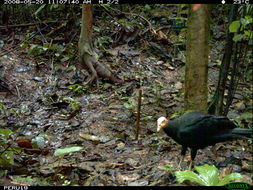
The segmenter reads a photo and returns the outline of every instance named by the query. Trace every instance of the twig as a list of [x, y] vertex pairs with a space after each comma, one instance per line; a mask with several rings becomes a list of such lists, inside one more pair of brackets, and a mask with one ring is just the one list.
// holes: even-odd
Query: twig
[[42, 24], [55, 23], [60, 21], [45, 21], [43, 22], [29, 23], [23, 24], [9, 25], [4, 26], [0, 26], [0, 28], [7, 28], [20, 27], [33, 26], [38, 24]]
[[18, 97], [20, 100], [20, 93], [19, 89], [17, 85], [15, 85]]
[[[45, 37], [42, 33], [40, 27], [39, 29], [39, 24], [36, 24], [37, 29], [44, 40], [44, 42], [48, 42], [47, 41]], [[34, 18], [31, 19], [35, 22], [33, 23], [36, 23]], [[41, 21], [40, 20], [40, 22], [41, 22]]]
[[137, 140], [139, 135], [140, 129], [140, 123], [141, 109], [141, 103], [142, 93], [142, 89], [139, 89], [138, 98], [138, 103], [137, 114], [136, 129], [136, 135], [135, 139]]

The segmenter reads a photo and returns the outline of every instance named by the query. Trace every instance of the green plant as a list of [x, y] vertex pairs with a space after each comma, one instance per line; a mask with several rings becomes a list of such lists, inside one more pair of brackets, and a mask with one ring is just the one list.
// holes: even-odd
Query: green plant
[[173, 165], [171, 164], [167, 164], [163, 166], [158, 166], [157, 168], [162, 170], [169, 171], [174, 170]]
[[40, 56], [38, 55], [48, 56], [52, 55], [54, 56], [56, 60], [63, 62], [67, 61], [74, 58], [75, 54], [75, 51], [73, 47], [76, 46], [72, 43], [69, 43], [64, 46], [60, 45], [52, 44], [48, 43], [44, 43], [41, 47], [41, 45], [34, 44], [28, 45], [30, 44], [22, 44], [21, 47], [27, 49], [27, 51], [28, 55], [33, 56]]
[[150, 99], [149, 98], [149, 102], [154, 103], [158, 103], [156, 104], [161, 105], [162, 97], [161, 91], [167, 88], [168, 88], [165, 83], [162, 82], [158, 80], [155, 80], [154, 84], [152, 85], [150, 89], [152, 95], [153, 93], [154, 97]]
[[129, 99], [128, 97], [128, 102], [125, 102], [123, 105], [125, 108], [130, 110], [131, 111], [135, 111], [137, 106], [137, 104], [136, 100], [132, 97], [130, 97]]
[[19, 153], [21, 150], [21, 148], [13, 146], [14, 142], [11, 136], [14, 133], [9, 129], [4, 129], [0, 128], [0, 167], [9, 167], [15, 165], [14, 160], [14, 155], [15, 153]]
[[[60, 148], [55, 150], [54, 155], [55, 156], [57, 156], [61, 158], [59, 161], [59, 165], [60, 165], [60, 162], [62, 158], [66, 155], [70, 154], [74, 152], [80, 151], [80, 150], [84, 149], [84, 147], [78, 146], [73, 146], [75, 147]], [[67, 180], [65, 176], [63, 174], [59, 173], [60, 169], [60, 168], [58, 165], [58, 167], [55, 172], [55, 177], [56, 177], [62, 181], [62, 185], [64, 186], [72, 184], [71, 183], [71, 181]]]
[[141, 116], [141, 121], [144, 121], [153, 120], [153, 116], [149, 115], [144, 114], [146, 113], [141, 112], [142, 118]]
[[53, 47], [49, 48], [48, 44], [44, 44], [46, 45], [42, 46], [35, 44], [31, 44], [31, 46], [29, 48], [27, 53], [29, 54], [27, 55], [33, 56], [37, 56], [47, 52], [48, 50], [49, 52], [49, 49], [55, 50], [58, 49], [57, 46], [51, 46]]
[[151, 87], [151, 91], [153, 95], [154, 93], [155, 97], [151, 99], [150, 98], [150, 102], [155, 103], [160, 103], [161, 101], [161, 93], [162, 87], [158, 85], [159, 86], [155, 85]]
[[12, 108], [8, 109], [5, 104], [1, 103], [0, 104], [0, 119], [3, 118], [7, 117], [11, 114], [16, 114], [16, 111]]
[[63, 97], [63, 101], [68, 102], [69, 103], [68, 110], [69, 108], [71, 112], [75, 112], [75, 111], [79, 110], [80, 106], [80, 102], [76, 99], [69, 97]]
[[56, 175], [60, 178], [58, 179], [61, 179], [63, 181], [62, 185], [65, 186], [66, 186], [71, 184], [71, 181], [67, 180], [65, 175], [64, 177], [64, 175], [59, 173], [59, 174]]
[[129, 30], [133, 29], [135, 27], [140, 28], [140, 29], [144, 27], [141, 23], [135, 20], [127, 21], [129, 20], [123, 19], [119, 19], [118, 22], [120, 24], [125, 28]]
[[126, 96], [126, 89], [124, 89], [126, 88], [115, 91], [115, 93], [118, 97], [119, 99], [124, 100], [128, 100], [129, 98], [130, 97]]
[[219, 176], [219, 171], [215, 166], [211, 166], [206, 164], [201, 166], [196, 166], [194, 167], [197, 172], [197, 173], [188, 170], [184, 171], [179, 171], [175, 172], [176, 177], [178, 182], [181, 183], [185, 181], [186, 180], [188, 180], [192, 182], [195, 182], [201, 185], [206, 186], [223, 186], [228, 183], [237, 179], [239, 179], [243, 177], [238, 173], [233, 173], [229, 174], [222, 178], [223, 177]]
[[45, 4], [41, 5], [35, 12], [34, 14], [37, 18], [37, 15], [41, 12], [42, 8], [43, 10], [46, 5], [47, 4]]
[[26, 176], [15, 176], [15, 174], [12, 178], [12, 181], [20, 184], [25, 184], [29, 186], [37, 186], [35, 185], [42, 186], [48, 186], [49, 184], [45, 179], [40, 177]]
[[241, 114], [236, 118], [235, 119], [236, 123], [237, 121], [238, 126], [241, 126], [245, 123], [247, 123], [249, 128], [252, 128], [253, 126], [252, 122], [253, 114], [252, 112], [246, 112]]
[[252, 16], [248, 15], [247, 15], [243, 17], [245, 18], [241, 18], [238, 20], [234, 21], [230, 24], [229, 29], [230, 33], [234, 33], [234, 35], [233, 39], [235, 42], [240, 41], [243, 39], [249, 38], [251, 41], [253, 38], [253, 33], [251, 25], [252, 25], [253, 21], [253, 20]]
[[6, 105], [1, 103], [0, 104], [0, 118], [2, 118], [6, 117], [7, 113], [6, 115]]
[[87, 90], [88, 89], [87, 86], [82, 85], [78, 84], [69, 84], [71, 85], [67, 86], [68, 89], [74, 93], [78, 95], [85, 93]]
[[107, 36], [102, 36], [104, 37], [100, 37], [94, 42], [96, 43], [94, 43], [96, 47], [100, 49], [104, 49], [104, 46], [111, 44], [113, 42], [112, 38]]
[[56, 94], [46, 94], [44, 100], [42, 100], [46, 103], [44, 104], [65, 104], [67, 105], [67, 109], [71, 112], [75, 112], [75, 111], [79, 110], [80, 106], [80, 103], [78, 99], [76, 99], [69, 97], [64, 97], [60, 96], [60, 97]]

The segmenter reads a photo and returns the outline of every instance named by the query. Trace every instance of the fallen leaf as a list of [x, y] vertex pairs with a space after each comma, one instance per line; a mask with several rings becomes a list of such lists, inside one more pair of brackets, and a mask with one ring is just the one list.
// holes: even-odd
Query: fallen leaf
[[96, 141], [100, 141], [99, 137], [92, 135], [79, 133], [79, 136], [84, 139], [87, 140]]
[[160, 38], [165, 39], [167, 39], [167, 36], [161, 31], [158, 32]]
[[16, 140], [17, 143], [19, 147], [28, 148], [32, 148], [31, 138], [30, 140], [30, 138], [26, 138], [18, 137]]
[[182, 89], [183, 85], [181, 82], [177, 82], [175, 85], [175, 88], [178, 90]]
[[247, 171], [253, 171], [253, 165], [248, 163], [249, 162], [243, 161], [242, 162], [242, 169], [246, 170]]

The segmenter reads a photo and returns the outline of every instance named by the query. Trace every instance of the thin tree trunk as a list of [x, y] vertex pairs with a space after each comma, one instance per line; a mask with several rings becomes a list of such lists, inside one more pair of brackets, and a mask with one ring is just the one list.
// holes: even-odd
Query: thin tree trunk
[[[231, 59], [233, 52], [233, 34], [228, 31], [225, 48], [225, 52], [223, 57], [222, 64], [220, 70], [218, 83], [214, 97], [212, 102], [209, 108], [209, 113], [219, 115], [224, 115], [223, 110], [224, 95], [225, 93], [227, 79], [229, 67], [230, 65]], [[229, 24], [235, 20], [236, 16], [235, 12], [236, 14], [238, 7], [239, 6], [231, 5], [231, 7], [229, 17]]]
[[93, 20], [92, 15], [92, 11], [91, 6], [93, 5], [88, 4], [84, 4], [82, 7], [82, 23], [80, 36], [78, 44], [79, 48], [79, 55], [80, 61], [83, 67], [86, 68], [88, 67], [89, 71], [91, 71], [92, 75], [89, 81], [87, 82], [93, 82], [93, 81], [98, 79], [97, 73], [93, 65], [98, 61], [97, 58], [98, 57], [96, 53], [93, 51], [92, 36], [92, 22]]
[[84, 4], [82, 10], [82, 23], [80, 36], [78, 44], [79, 48], [79, 57], [81, 64], [82, 67], [89, 70], [91, 72], [91, 76], [88, 82], [91, 83], [96, 80], [97, 82], [98, 78], [98, 75], [104, 78], [108, 79], [112, 82], [117, 83], [122, 83], [123, 81], [113, 76], [113, 75], [107, 67], [98, 61], [98, 56], [94, 50], [92, 39], [92, 28], [93, 24], [92, 9], [92, 5], [88, 4]]
[[209, 44], [210, 18], [209, 14], [209, 9], [208, 5], [200, 4], [196, 9], [196, 5], [190, 5], [189, 17], [188, 19], [187, 42], [186, 48], [187, 54], [186, 60], [185, 83], [185, 110], [196, 110], [206, 112], [207, 110], [207, 95], [208, 91], [207, 86], [208, 66]]

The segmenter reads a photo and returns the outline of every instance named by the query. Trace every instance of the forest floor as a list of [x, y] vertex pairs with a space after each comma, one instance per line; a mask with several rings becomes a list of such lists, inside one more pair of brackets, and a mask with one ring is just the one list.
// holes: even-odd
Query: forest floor
[[[18, 114], [9, 116], [1, 119], [1, 125], [7, 126], [13, 130], [17, 130], [19, 135], [34, 137], [39, 135], [43, 137], [45, 142], [45, 148], [50, 151], [44, 155], [40, 152], [26, 151], [17, 156], [19, 166], [14, 168], [10, 175], [27, 175], [40, 178], [55, 176], [55, 170], [65, 176], [64, 180], [70, 180], [71, 184], [92, 185], [172, 185], [177, 183], [172, 172], [176, 171], [181, 147], [171, 139], [165, 136], [156, 134], [156, 119], [161, 116], [166, 116], [182, 109], [183, 99], [182, 95], [183, 81], [183, 66], [175, 68], [167, 63], [151, 58], [141, 58], [136, 50], [133, 54], [138, 54], [118, 67], [122, 69], [142, 77], [143, 83], [141, 87], [143, 91], [141, 131], [139, 139], [135, 140], [136, 103], [138, 90], [136, 81], [120, 84], [100, 83], [98, 87], [90, 87], [83, 95], [75, 95], [65, 86], [71, 79], [73, 72], [68, 71], [68, 67], [61, 65], [59, 71], [55, 74], [53, 70], [43, 65], [41, 69], [36, 68], [35, 60], [25, 56], [18, 55], [17, 51], [0, 60], [5, 69], [6, 77], [17, 90], [13, 90], [15, 95], [9, 95], [1, 101], [9, 108], [20, 110]], [[249, 141], [239, 140], [232, 142], [220, 143], [217, 147], [217, 156], [213, 155], [209, 147], [199, 151], [195, 163], [196, 165], [213, 164], [222, 171], [232, 166], [232, 171], [241, 173], [246, 181], [251, 183], [252, 175], [252, 156]], [[84, 151], [74, 153], [61, 159], [52, 155], [57, 148], [76, 146], [84, 146]], [[65, 101], [63, 97], [75, 99], [80, 106], [77, 113], [69, 116], [69, 102]], [[217, 76], [218, 67], [210, 67], [210, 88], [214, 87], [217, 79], [211, 76]], [[23, 181], [32, 185], [48, 183], [33, 179]], [[168, 172], [157, 167], [172, 163], [172, 170]], [[235, 103], [246, 104], [243, 100], [243, 95], [239, 91]], [[228, 114], [236, 117], [244, 110], [236, 108]], [[128, 46], [123, 45], [119, 51], [131, 54]], [[188, 155], [183, 163], [182, 168], [187, 169], [190, 159]], [[64, 182], [59, 177], [58, 182]]]
[[[56, 62], [52, 59], [48, 60], [29, 56], [18, 51], [14, 51], [0, 58], [0, 68], [14, 93], [6, 96], [1, 96], [1, 103], [6, 114], [0, 118], [0, 127], [9, 128], [16, 132], [16, 136], [34, 139], [38, 136], [42, 137], [42, 151], [32, 148], [27, 148], [19, 154], [15, 155], [16, 166], [8, 169], [8, 176], [2, 184], [7, 184], [11, 181], [19, 184], [36, 185], [99, 185], [103, 186], [112, 185], [145, 186], [160, 185], [178, 185], [174, 173], [177, 169], [181, 147], [165, 135], [156, 134], [156, 120], [161, 116], [170, 117], [173, 113], [183, 110], [183, 99], [184, 71], [185, 55], [179, 51], [176, 57], [169, 63], [152, 56], [142, 53], [141, 49], [125, 44], [109, 50], [107, 55], [99, 60], [110, 67], [118, 78], [131, 78], [138, 79], [120, 84], [113, 84], [100, 80], [98, 84], [82, 89], [84, 93], [74, 94], [75, 86], [70, 85], [76, 83], [75, 74], [75, 66]], [[227, 171], [237, 172], [244, 176], [242, 180], [252, 184], [252, 140], [238, 140], [231, 142], [220, 143], [216, 146], [217, 154], [215, 155], [210, 151], [210, 147], [198, 151], [195, 161], [195, 165], [209, 164], [214, 165], [223, 173]], [[252, 107], [251, 92], [252, 86], [240, 83], [228, 116], [233, 119], [239, 118], [242, 114], [251, 112]], [[217, 83], [222, 50], [223, 46], [218, 41], [212, 45], [209, 69], [209, 93], [213, 93]], [[139, 83], [140, 79], [143, 93], [141, 112], [141, 126], [139, 139], [135, 141], [136, 123], [136, 114]], [[54, 156], [55, 149], [82, 145], [83, 150], [69, 154], [61, 158]], [[183, 170], [188, 169], [190, 158], [188, 153], [182, 165]], [[171, 170], [165, 171], [157, 167], [171, 164]]]

